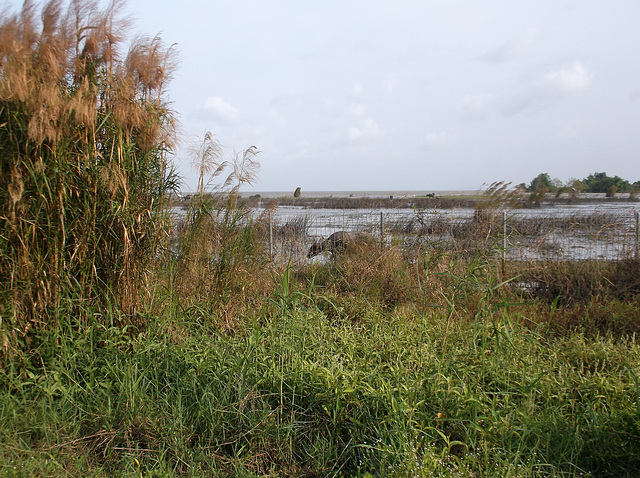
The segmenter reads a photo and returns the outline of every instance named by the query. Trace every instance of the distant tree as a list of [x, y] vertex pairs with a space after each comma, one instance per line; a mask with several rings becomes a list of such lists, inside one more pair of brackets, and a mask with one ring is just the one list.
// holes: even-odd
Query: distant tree
[[548, 173], [541, 173], [533, 179], [529, 186], [525, 189], [530, 193], [529, 199], [532, 204], [539, 206], [548, 192], [552, 192], [558, 190], [558, 180], [552, 180]]
[[585, 187], [584, 191], [590, 193], [604, 193], [613, 195], [617, 192], [631, 192], [631, 184], [627, 181], [617, 176], [611, 177], [604, 172], [598, 172], [589, 175], [587, 178], [582, 181], [584, 183]]
[[552, 179], [548, 173], [541, 173], [533, 179], [529, 186], [526, 188], [528, 192], [553, 192], [559, 188], [563, 184], [557, 179]]

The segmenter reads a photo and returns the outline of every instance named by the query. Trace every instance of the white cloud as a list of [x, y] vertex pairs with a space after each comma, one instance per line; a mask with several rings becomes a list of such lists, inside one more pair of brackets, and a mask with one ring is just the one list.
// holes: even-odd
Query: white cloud
[[353, 141], [357, 141], [374, 139], [380, 136], [381, 134], [379, 127], [372, 118], [367, 118], [361, 122], [361, 126], [353, 127], [349, 128], [348, 135], [348, 139], [353, 142]]
[[452, 139], [450, 135], [445, 132], [431, 132], [426, 135], [424, 142], [426, 146], [431, 148], [441, 146], [447, 143]]
[[468, 96], [462, 99], [459, 105], [459, 109], [461, 114], [464, 119], [473, 120], [483, 118], [487, 113], [493, 99], [488, 95], [476, 95], [474, 96]]
[[529, 50], [537, 35], [537, 31], [534, 29], [529, 29], [526, 33], [515, 40], [508, 41], [497, 47], [491, 50], [490, 50], [480, 57], [483, 60], [489, 63], [503, 63], [526, 54]]
[[352, 93], [355, 97], [359, 97], [363, 95], [364, 91], [364, 87], [359, 83], [358, 83], [354, 85], [352, 89]]
[[215, 119], [224, 123], [233, 123], [238, 121], [239, 117], [239, 110], [229, 103], [225, 102], [222, 98], [216, 96], [207, 98], [204, 103], [203, 108], [207, 113], [213, 115]]
[[594, 75], [583, 66], [579, 61], [575, 61], [570, 67], [550, 71], [543, 75], [538, 81], [519, 93], [507, 99], [502, 106], [502, 111], [507, 117], [524, 112], [538, 111], [549, 107], [561, 101], [569, 95], [586, 91], [591, 87]]
[[364, 116], [365, 112], [365, 106], [361, 103], [351, 103], [349, 106], [349, 113], [354, 116]]
[[561, 90], [569, 93], [585, 91], [589, 89], [593, 81], [593, 74], [586, 69], [579, 61], [575, 61], [571, 67], [550, 72], [545, 75], [545, 80], [550, 84], [560, 89]]

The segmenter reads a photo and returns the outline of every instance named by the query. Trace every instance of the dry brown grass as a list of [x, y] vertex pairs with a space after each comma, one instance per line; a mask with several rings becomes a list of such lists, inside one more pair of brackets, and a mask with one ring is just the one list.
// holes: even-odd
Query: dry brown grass
[[536, 297], [549, 301], [553, 301], [559, 298], [562, 304], [585, 303], [599, 296], [625, 300], [640, 294], [640, 263], [637, 259], [623, 261], [532, 261], [520, 263], [516, 262], [509, 263], [509, 268], [512, 274], [517, 275], [520, 282], [532, 285], [529, 293]]
[[[428, 255], [408, 260], [403, 250], [399, 247], [382, 248], [374, 242], [369, 244], [363, 243], [350, 246], [344, 254], [337, 255], [325, 265], [312, 264], [300, 268], [296, 276], [304, 283], [314, 282], [348, 317], [356, 318], [358, 314], [355, 310], [362, 306], [362, 311], [370, 309], [382, 311], [407, 310], [422, 314], [433, 308], [447, 308], [455, 301], [454, 318], [465, 320], [473, 319], [480, 306], [481, 297], [486, 291], [486, 284], [496, 280], [498, 270], [493, 260], [474, 264], [473, 260], [460, 258], [455, 252], [433, 249]], [[325, 307], [329, 313], [331, 308]]]
[[177, 62], [175, 49], [165, 47], [159, 37], [136, 37], [127, 51], [124, 45], [130, 23], [118, 14], [124, 3], [116, 0], [103, 9], [94, 0], [72, 0], [66, 7], [62, 0], [51, 0], [39, 6], [27, 0], [18, 14], [5, 11], [0, 18], [0, 245], [0, 278], [5, 285], [6, 311], [22, 331], [41, 320], [46, 311], [55, 310], [63, 293], [71, 294], [78, 304], [101, 295], [132, 313], [140, 304], [140, 286], [146, 281], [146, 262], [162, 237], [163, 222], [157, 213], [164, 191], [172, 187], [172, 172], [166, 155], [177, 143], [177, 122], [163, 94]]
[[251, 316], [261, 307], [260, 302], [273, 290], [273, 281], [268, 266], [268, 256], [260, 236], [265, 222], [253, 220], [244, 204], [239, 199], [239, 187], [254, 181], [259, 164], [255, 159], [258, 152], [253, 146], [224, 161], [222, 148], [212, 134], [207, 133], [200, 143], [191, 148], [192, 163], [199, 173], [198, 194], [190, 203], [185, 219], [177, 225], [176, 239], [177, 257], [168, 259], [171, 271], [168, 277], [160, 268], [158, 275], [160, 282], [169, 282], [183, 307], [190, 308], [207, 320], [216, 321], [223, 329], [234, 329], [244, 317]]

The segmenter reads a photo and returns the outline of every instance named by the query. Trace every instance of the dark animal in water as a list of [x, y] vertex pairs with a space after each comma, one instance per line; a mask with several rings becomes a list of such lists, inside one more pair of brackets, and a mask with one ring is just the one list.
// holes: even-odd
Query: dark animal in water
[[348, 244], [354, 241], [354, 238], [352, 234], [346, 231], [339, 231], [330, 235], [328, 238], [314, 244], [310, 248], [308, 254], [308, 258], [318, 255], [326, 251], [333, 253], [343, 252], [347, 248]]

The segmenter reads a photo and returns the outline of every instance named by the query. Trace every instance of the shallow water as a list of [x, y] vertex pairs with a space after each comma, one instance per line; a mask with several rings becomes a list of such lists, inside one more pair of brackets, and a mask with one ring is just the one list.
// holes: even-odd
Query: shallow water
[[[504, 210], [507, 223], [507, 257], [516, 260], [542, 259], [569, 260], [602, 259], [613, 260], [628, 257], [635, 254], [638, 248], [638, 222], [639, 202], [609, 201], [593, 202], [593, 196], [590, 202], [579, 204], [545, 204], [537, 208]], [[434, 223], [438, 226], [439, 233], [431, 233], [431, 238], [420, 237], [423, 242], [452, 241], [451, 231], [470, 223], [475, 212], [472, 208], [433, 209], [429, 210], [401, 209], [317, 209], [299, 206], [280, 206], [270, 213], [275, 235], [273, 247], [275, 251], [298, 261], [306, 256], [305, 252], [312, 243], [339, 230], [368, 233], [388, 244], [394, 240], [408, 243], [415, 242], [417, 230], [434, 229]], [[362, 194], [397, 195], [425, 195], [424, 191], [412, 192], [399, 192], [358, 193]], [[523, 224], [536, 232], [515, 233], [511, 230], [517, 224]], [[326, 197], [353, 194], [346, 192], [308, 193]], [[263, 208], [255, 208], [252, 212], [256, 218], [266, 213]], [[173, 212], [178, 217], [183, 216], [185, 211], [176, 207]], [[275, 197], [283, 197], [284, 193], [261, 193], [261, 197], [271, 194]], [[502, 232], [493, 230], [494, 234]]]

